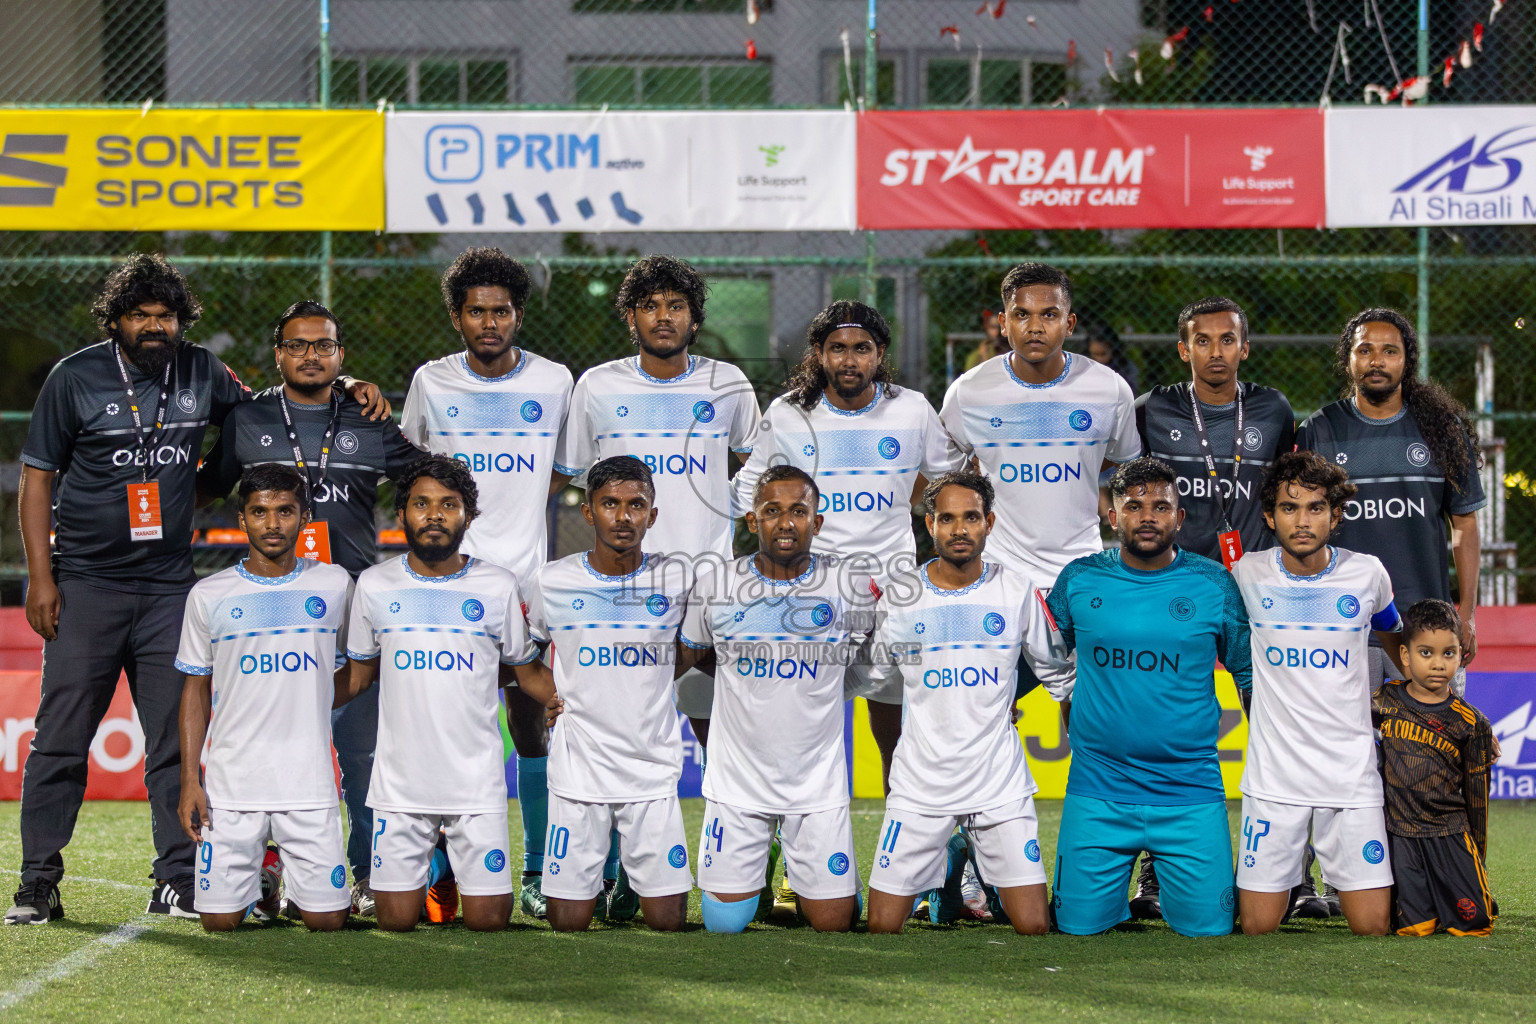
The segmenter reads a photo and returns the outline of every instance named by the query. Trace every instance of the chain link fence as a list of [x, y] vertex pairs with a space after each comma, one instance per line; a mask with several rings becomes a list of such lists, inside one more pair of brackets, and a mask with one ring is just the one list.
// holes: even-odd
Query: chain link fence
[[[111, 263], [134, 250], [164, 250], [187, 271], [207, 310], [192, 338], [211, 347], [253, 387], [276, 383], [267, 336], [272, 318], [297, 298], [328, 298], [347, 326], [347, 370], [400, 397], [416, 365], [457, 348], [438, 291], [439, 272], [464, 244], [496, 244], [529, 263], [536, 280], [523, 334], [526, 345], [581, 370], [630, 350], [611, 298], [629, 260], [639, 252], [668, 251], [693, 260], [713, 287], [701, 351], [741, 363], [767, 403], [801, 353], [805, 324], [826, 301], [873, 292], [896, 329], [899, 377], [934, 400], [975, 355], [1003, 272], [1018, 259], [1046, 259], [1074, 273], [1081, 324], [1072, 346], [1084, 351], [1093, 335], [1140, 390], [1188, 377], [1173, 344], [1176, 311], [1191, 298], [1226, 293], [1246, 306], [1256, 340], [1246, 375], [1283, 389], [1301, 417], [1339, 394], [1330, 345], [1344, 319], [1366, 305], [1390, 304], [1413, 314], [1427, 278], [1432, 372], [1481, 415], [1485, 439], [1503, 439], [1495, 480], [1508, 500], [1499, 538], [1513, 546], [1520, 597], [1536, 601], [1536, 385], [1526, 336], [1536, 328], [1536, 230], [1525, 227], [1432, 229], [1422, 261], [1416, 229], [1321, 231], [906, 232], [880, 234], [869, 257], [863, 236], [830, 233], [480, 236], [359, 234], [0, 232], [0, 348], [10, 372], [0, 378], [0, 514], [14, 523], [19, 454], [28, 412], [51, 362], [98, 337], [88, 309]], [[866, 0], [330, 0], [59, 0], [8, 0], [0, 51], [0, 105], [334, 106], [452, 108], [1007, 107], [1361, 103], [1367, 83], [1391, 88], [1415, 73], [1418, 43], [1414, 5], [1376, 0], [1103, 0], [1074, 4], [1004, 0], [878, 0], [874, 96], [864, 95]], [[1431, 103], [1507, 103], [1536, 101], [1536, 8], [1512, 3], [1488, 23], [1488, 0], [1436, 0], [1427, 32]], [[15, 602], [23, 574], [17, 533], [7, 525], [0, 535], [0, 598]], [[1443, 84], [1444, 58], [1455, 58], [1449, 86]]]

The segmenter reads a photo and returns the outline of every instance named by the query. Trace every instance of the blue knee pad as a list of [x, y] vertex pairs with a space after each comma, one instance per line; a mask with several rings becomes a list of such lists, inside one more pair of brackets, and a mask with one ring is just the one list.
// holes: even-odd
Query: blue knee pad
[[711, 932], [736, 934], [742, 932], [755, 916], [759, 903], [760, 895], [739, 902], [727, 902], [718, 900], [705, 891], [702, 895], [702, 914], [706, 929]]

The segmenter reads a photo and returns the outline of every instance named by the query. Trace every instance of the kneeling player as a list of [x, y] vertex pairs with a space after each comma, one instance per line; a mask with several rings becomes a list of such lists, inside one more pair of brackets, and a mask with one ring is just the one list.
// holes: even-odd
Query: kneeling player
[[397, 482], [397, 511], [410, 551], [364, 571], [357, 581], [348, 634], [352, 671], [346, 688], [338, 687], [337, 706], [380, 682], [378, 740], [370, 784], [370, 803], [374, 812], [371, 879], [380, 929], [411, 931], [422, 915], [428, 884], [434, 884], [433, 852], [442, 832], [468, 929], [491, 932], [505, 927], [511, 914], [513, 885], [508, 865], [507, 799], [502, 742], [498, 724], [499, 662], [524, 663], [537, 656], [527, 639], [517, 582], [509, 570], [459, 553], [464, 533], [477, 514], [477, 488], [468, 467], [453, 458], [436, 454], [415, 462]]
[[1354, 934], [1386, 935], [1392, 879], [1371, 715], [1371, 682], [1368, 670], [1368, 635], [1376, 629], [1387, 651], [1396, 650], [1400, 621], [1387, 571], [1376, 557], [1328, 545], [1355, 490], [1342, 469], [1309, 450], [1279, 455], [1260, 488], [1263, 514], [1280, 547], [1246, 554], [1232, 568], [1251, 622], [1253, 687], [1243, 793], [1241, 845], [1236, 873], [1242, 928], [1247, 935], [1276, 931], [1292, 906], [1291, 890], [1306, 878], [1304, 858], [1309, 828], [1324, 875], [1339, 891], [1341, 908]]
[[[295, 556], [296, 540], [310, 518], [306, 483], [294, 468], [268, 463], [250, 468], [240, 483], [238, 522], [250, 542], [244, 561], [195, 584], [188, 598], [176, 667], [186, 674], [181, 707], [182, 784], [178, 811], [182, 827], [198, 846], [196, 907], [206, 931], [234, 930], [258, 898], [269, 838], [277, 844], [286, 872], [287, 894], [312, 931], [334, 931], [344, 925], [351, 902], [330, 750], [330, 709], [345, 659], [338, 655], [338, 632], [345, 626], [351, 579], [340, 567]], [[206, 738], [206, 793], [198, 769]]]
[[1457, 937], [1490, 935], [1498, 910], [1488, 890], [1486, 873], [1489, 772], [1498, 755], [1492, 728], [1484, 713], [1454, 695], [1451, 686], [1461, 662], [1461, 621], [1453, 606], [1437, 599], [1414, 603], [1404, 614], [1401, 653], [1406, 680], [1384, 682], [1372, 703], [1383, 753], [1388, 840], [1396, 880], [1393, 925], [1399, 935], [1426, 936], [1442, 929]]
[[550, 798], [543, 887], [550, 923], [556, 931], [581, 931], [592, 921], [614, 828], [619, 832], [621, 865], [638, 897], [646, 924], [654, 930], [677, 931], [684, 924], [692, 881], [677, 787], [684, 754], [672, 693], [673, 677], [700, 659], [690, 647], [678, 652], [677, 636], [686, 605], [688, 567], [680, 561], [642, 552], [646, 531], [656, 518], [652, 475], [646, 464], [629, 455], [599, 461], [588, 473], [583, 515], [594, 528], [594, 548], [543, 566], [527, 591], [527, 613], [531, 638], [542, 646], [555, 639], [553, 675], [518, 670], [523, 692], [547, 704], [559, 695], [566, 704], [552, 736], [548, 776]]
[[821, 522], [816, 483], [805, 471], [783, 464], [766, 470], [757, 482], [746, 524], [758, 536], [759, 551], [722, 566], [705, 568], [690, 595], [680, 639], [686, 646], [717, 651], [716, 690], [710, 734], [710, 765], [703, 784], [707, 802], [699, 858], [704, 923], [710, 931], [741, 932], [753, 918], [764, 883], [771, 844], [779, 828], [788, 882], [799, 897], [799, 910], [817, 931], [847, 931], [858, 916], [859, 877], [854, 855], [843, 734], [843, 675], [872, 626], [874, 597], [867, 574], [843, 574], [838, 558], [809, 550]]
[[893, 760], [882, 839], [870, 881], [869, 931], [900, 933], [917, 894], [939, 887], [945, 876], [948, 841], [956, 825], [966, 828], [981, 876], [996, 889], [1014, 929], [1021, 934], [1044, 934], [1049, 927], [1045, 873], [1041, 860], [1033, 793], [1037, 790], [1012, 721], [1015, 667], [1022, 652], [1052, 692], [1061, 695], [1073, 672], [1065, 657], [1051, 658], [1049, 624], [1042, 598], [1027, 579], [981, 557], [994, 521], [992, 485], [983, 476], [951, 471], [926, 487], [927, 524], [939, 557], [892, 584], [881, 605], [886, 614], [876, 634], [876, 662], [895, 661], [904, 687], [905, 723]]

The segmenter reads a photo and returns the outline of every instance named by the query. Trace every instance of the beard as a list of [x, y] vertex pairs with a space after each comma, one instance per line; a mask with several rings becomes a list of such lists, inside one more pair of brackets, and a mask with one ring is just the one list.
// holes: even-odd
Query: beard
[[674, 335], [671, 339], [651, 339], [643, 340], [636, 331], [633, 338], [635, 344], [643, 351], [657, 358], [670, 358], [687, 349], [693, 339], [691, 332]]
[[1173, 546], [1175, 536], [1172, 532], [1149, 543], [1143, 543], [1133, 535], [1128, 536], [1122, 535], [1120, 539], [1123, 547], [1139, 558], [1150, 561], [1161, 556]]
[[284, 381], [285, 385], [302, 394], [311, 397], [322, 394], [330, 390], [335, 380], [309, 381], [290, 381], [285, 377]]
[[[158, 377], [175, 359], [183, 343], [183, 332], [179, 329], [172, 334], [160, 330], [142, 332], [131, 342], [127, 341], [118, 330], [111, 331], [113, 338], [133, 365], [141, 372]], [[145, 341], [159, 341], [163, 344], [150, 347], [145, 347]]]
[[457, 553], [467, 528], [467, 524], [462, 525], [456, 530], [450, 530], [446, 539], [429, 539], [412, 529], [410, 525], [406, 523], [404, 530], [409, 548], [422, 563], [435, 564], [450, 558]]
[[1358, 391], [1363, 398], [1372, 405], [1381, 405], [1391, 399], [1401, 385], [1400, 380], [1389, 385], [1370, 385], [1363, 381], [1357, 384]]

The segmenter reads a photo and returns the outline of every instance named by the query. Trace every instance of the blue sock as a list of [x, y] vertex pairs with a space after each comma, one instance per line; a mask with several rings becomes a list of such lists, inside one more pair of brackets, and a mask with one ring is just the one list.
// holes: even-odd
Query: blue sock
[[737, 902], [727, 902], [718, 900], [705, 891], [702, 895], [702, 911], [704, 923], [709, 932], [739, 934], [753, 920], [758, 907], [760, 896]]
[[619, 835], [616, 829], [611, 831], [609, 852], [604, 865], [603, 874], [604, 880], [617, 880], [620, 864]]
[[518, 795], [524, 831], [524, 873], [542, 873], [548, 820], [547, 758], [525, 758], [518, 755], [516, 766]]
[[862, 918], [864, 911], [864, 901], [862, 895], [862, 891], [855, 893], [856, 903], [856, 909], [855, 920]]
[[702, 745], [698, 745], [699, 757], [699, 767], [701, 787], [704, 779], [707, 766], [707, 748]]
[[450, 865], [445, 851], [441, 847], [433, 850], [429, 862], [429, 872], [427, 884], [428, 890], [444, 877], [450, 873]]

